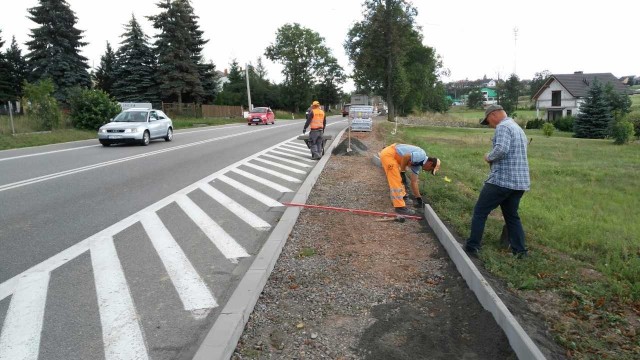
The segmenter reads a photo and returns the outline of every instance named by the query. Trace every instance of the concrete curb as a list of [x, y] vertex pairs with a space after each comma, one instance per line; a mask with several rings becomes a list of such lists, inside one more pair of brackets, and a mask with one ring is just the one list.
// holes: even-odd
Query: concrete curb
[[498, 325], [502, 328], [507, 337], [512, 348], [520, 360], [530, 359], [541, 360], [546, 358], [510, 312], [499, 297], [484, 278], [475, 265], [467, 255], [460, 244], [456, 240], [429, 205], [425, 205], [425, 218], [446, 250], [459, 272], [465, 280], [470, 289], [473, 291], [481, 304], [487, 311], [491, 312]]
[[[242, 279], [227, 302], [213, 326], [208, 333], [194, 356], [193, 360], [225, 360], [231, 357], [243, 332], [246, 323], [272, 271], [284, 245], [296, 222], [302, 208], [298, 207], [288, 207]], [[338, 145], [346, 128], [337, 135], [325, 153], [330, 156], [324, 155], [307, 177], [291, 202], [300, 203], [305, 203], [313, 187], [329, 159], [332, 151]]]

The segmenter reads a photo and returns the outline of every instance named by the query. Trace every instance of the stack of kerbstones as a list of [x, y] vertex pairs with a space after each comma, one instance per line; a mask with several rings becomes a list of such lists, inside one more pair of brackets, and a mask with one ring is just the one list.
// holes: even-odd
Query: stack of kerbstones
[[368, 149], [366, 145], [356, 138], [351, 138], [351, 142], [350, 147], [351, 151], [348, 151], [349, 147], [349, 139], [344, 140], [337, 146], [333, 150], [331, 154], [341, 156], [365, 156]]

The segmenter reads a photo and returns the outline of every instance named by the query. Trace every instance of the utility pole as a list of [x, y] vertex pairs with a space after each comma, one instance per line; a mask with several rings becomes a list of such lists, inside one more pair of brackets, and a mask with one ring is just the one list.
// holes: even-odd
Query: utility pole
[[250, 65], [246, 64], [246, 81], [247, 89], [248, 101], [249, 111], [252, 111], [252, 105], [250, 93], [249, 74], [249, 66]]
[[514, 33], [514, 57], [513, 74], [517, 75], [517, 51], [517, 43], [518, 31], [519, 31], [517, 27], [514, 27], [513, 31]]

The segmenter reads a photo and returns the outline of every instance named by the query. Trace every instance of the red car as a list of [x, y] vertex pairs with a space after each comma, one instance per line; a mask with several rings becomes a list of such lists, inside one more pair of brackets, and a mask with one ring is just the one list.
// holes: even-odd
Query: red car
[[248, 118], [247, 116], [248, 125], [256, 124], [256, 125], [260, 124], [264, 124], [266, 125], [271, 124], [275, 124], [275, 115], [273, 111], [268, 107], [254, 107], [249, 113]]

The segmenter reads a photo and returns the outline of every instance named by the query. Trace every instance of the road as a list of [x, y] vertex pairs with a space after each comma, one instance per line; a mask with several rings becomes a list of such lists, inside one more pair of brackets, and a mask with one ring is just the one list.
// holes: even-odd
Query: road
[[[304, 124], [301, 119], [264, 126], [233, 125], [178, 131], [172, 142], [154, 141], [148, 146], [115, 146], [104, 148], [95, 140], [0, 152], [0, 360], [35, 359], [187, 359], [193, 355], [203, 337], [284, 211], [281, 202], [289, 201], [315, 164], [303, 142], [295, 139]], [[347, 125], [340, 117], [329, 118], [326, 133], [335, 135]]]

